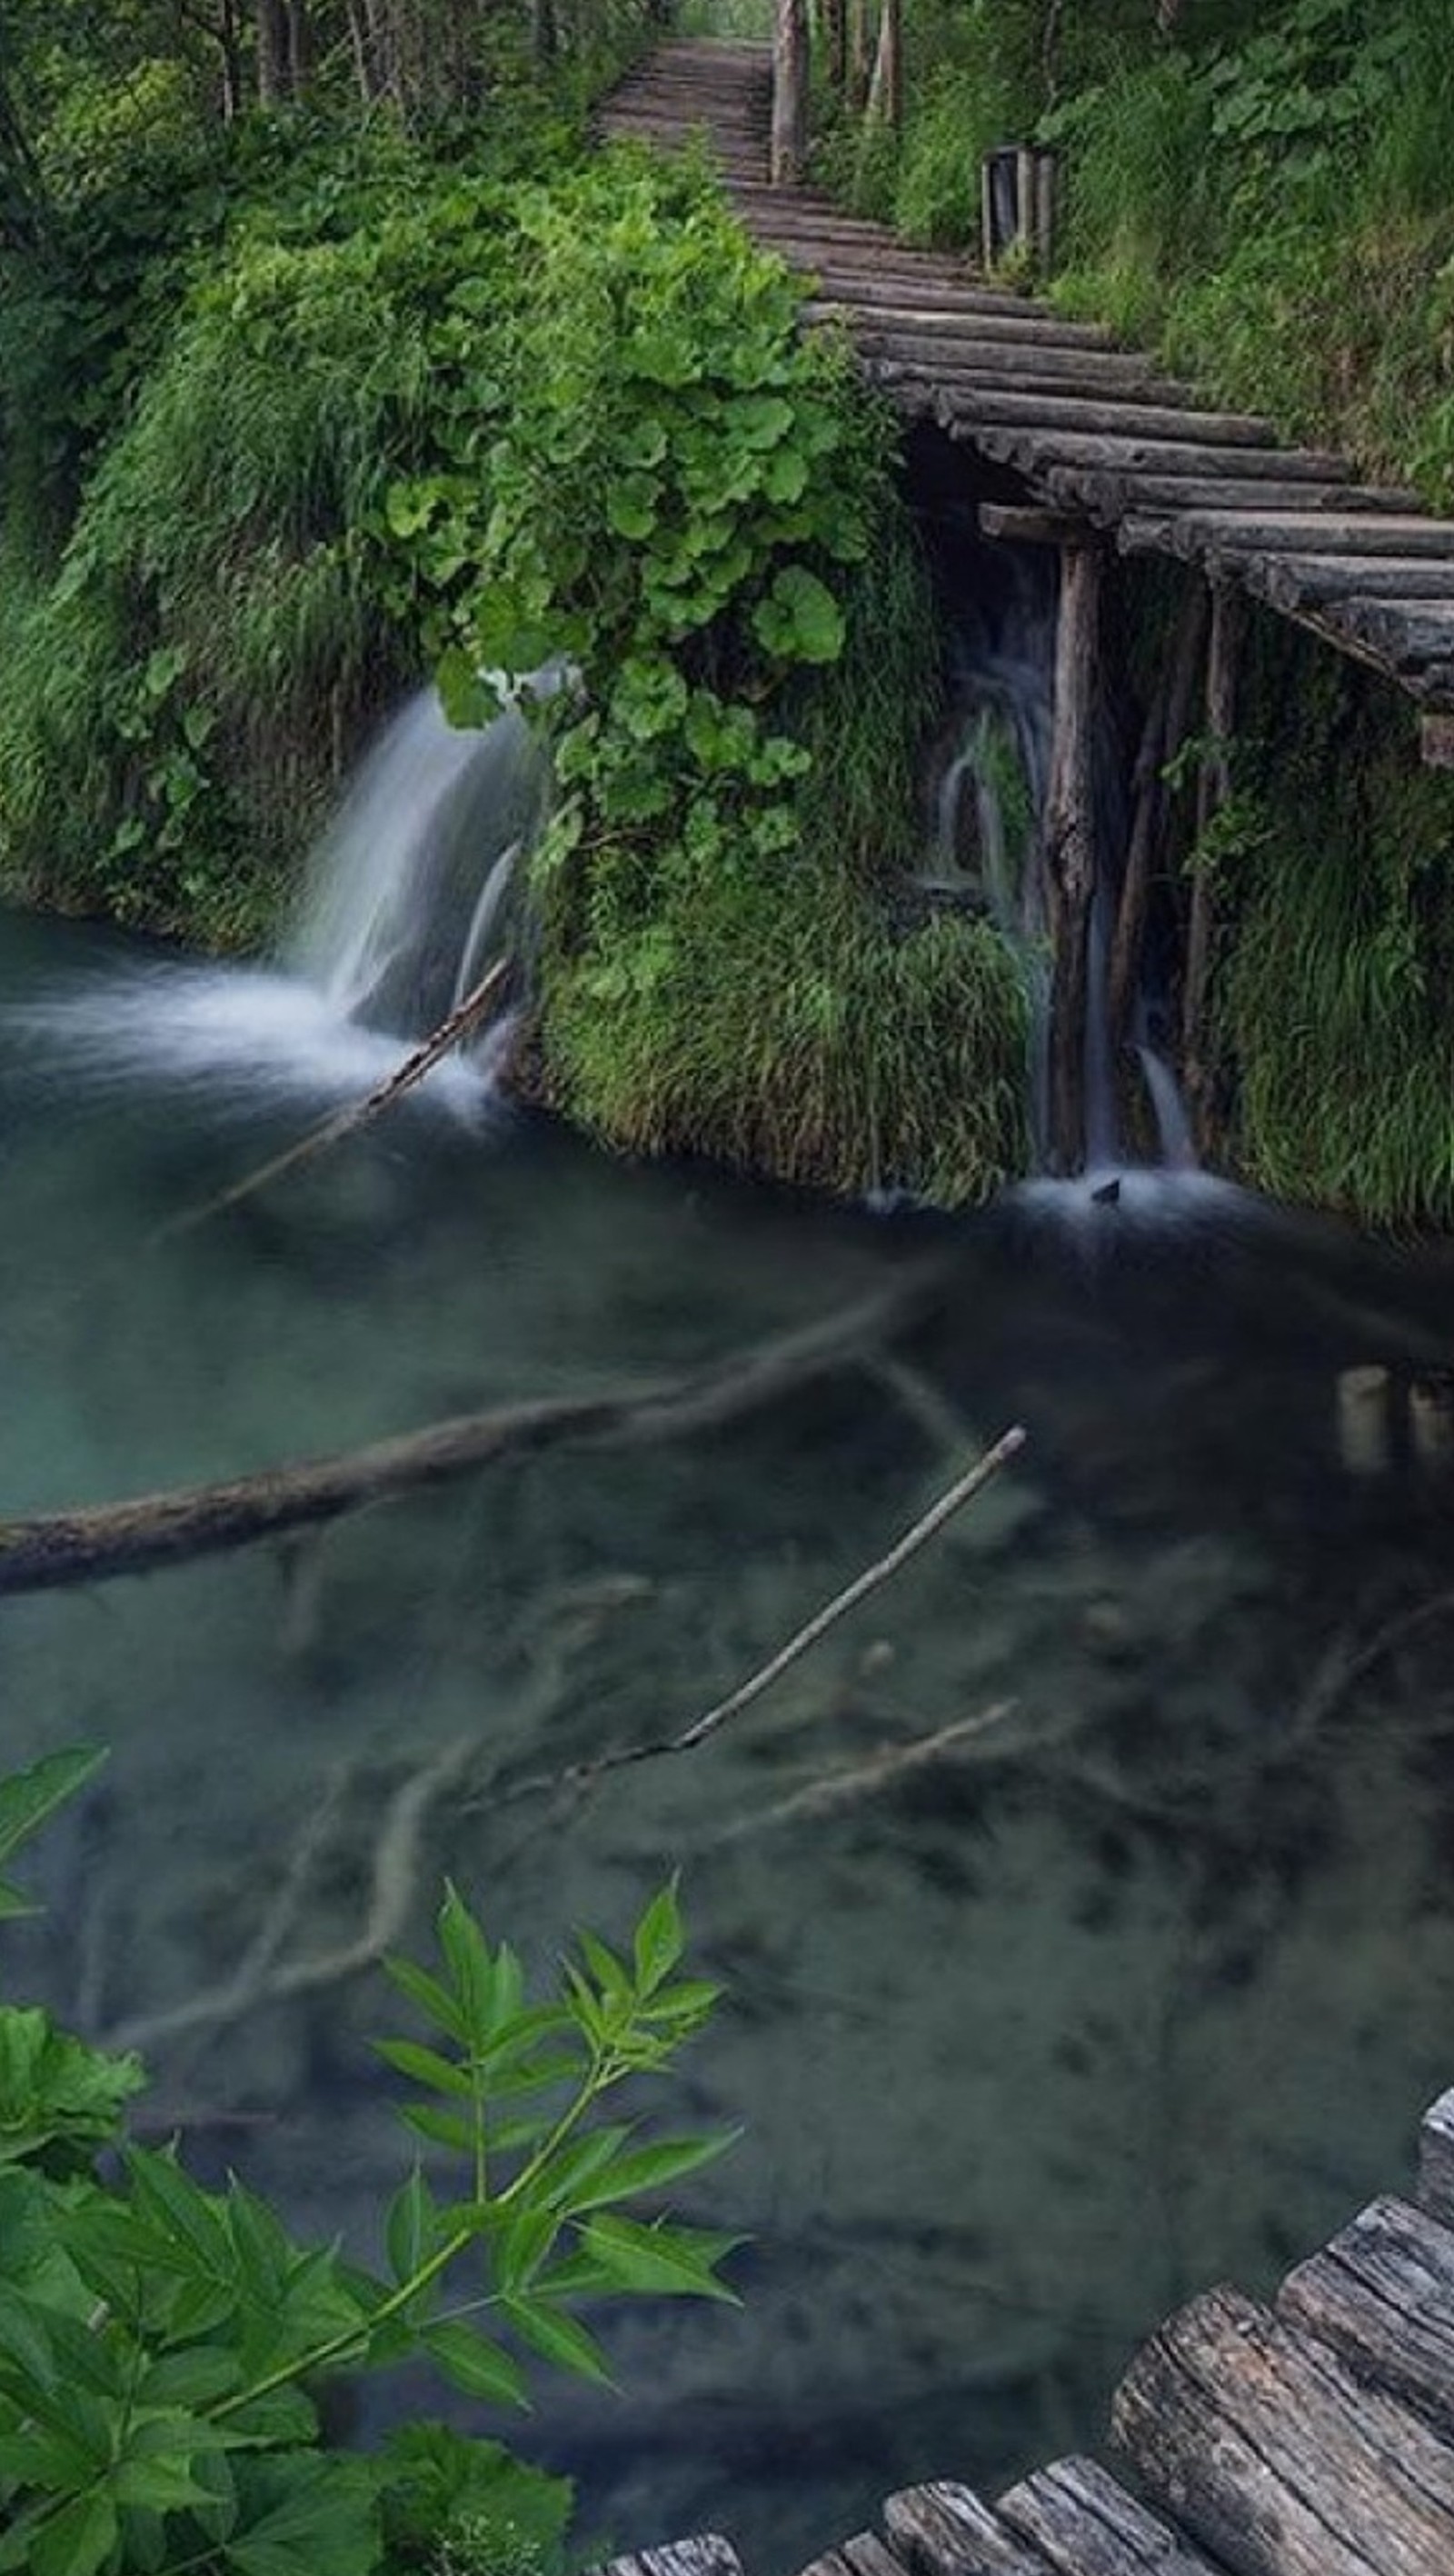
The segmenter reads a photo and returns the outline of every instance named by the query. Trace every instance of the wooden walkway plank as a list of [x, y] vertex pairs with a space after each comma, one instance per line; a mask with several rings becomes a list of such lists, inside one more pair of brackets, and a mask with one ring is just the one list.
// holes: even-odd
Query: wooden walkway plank
[[1454, 2226], [1454, 2087], [1440, 2096], [1425, 2115], [1420, 2132], [1417, 2196], [1420, 2206], [1434, 2216]]
[[1039, 2471], [998, 2499], [995, 2513], [1014, 2533], [1035, 2545], [1056, 2576], [1220, 2576], [1208, 2560], [1138, 2502], [1096, 2461], [1073, 2457]]
[[887, 2499], [883, 2511], [885, 2530], [893, 2550], [915, 2576], [1052, 2576], [1045, 2560], [1029, 2546], [1013, 2537], [969, 2487], [941, 2480], [900, 2492]]
[[1235, 2291], [1221, 2290], [1200, 2297], [1164, 2324], [1133, 2362], [1114, 2401], [1112, 2429], [1150, 2494], [1237, 2576], [1431, 2576], [1454, 2567], [1454, 2453], [1428, 2425], [1391, 2397], [1359, 2384], [1332, 2354]]
[[635, 2555], [625, 2555], [612, 2559], [597, 2576], [744, 2576], [743, 2565], [731, 2543], [722, 2535], [710, 2533], [649, 2549]]
[[1330, 2347], [1360, 2376], [1409, 2404], [1446, 2436], [1454, 2435], [1454, 2230], [1424, 2211], [1393, 2196], [1382, 2196], [1362, 2211], [1325, 2247], [1290, 2273], [1276, 2301], [1277, 2314]]
[[801, 2576], [906, 2576], [905, 2564], [875, 2533], [864, 2532], [853, 2536], [813, 2561], [801, 2572]]

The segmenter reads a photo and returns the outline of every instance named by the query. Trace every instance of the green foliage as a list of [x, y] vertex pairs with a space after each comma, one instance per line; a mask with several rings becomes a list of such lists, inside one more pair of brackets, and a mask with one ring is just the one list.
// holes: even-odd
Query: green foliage
[[1250, 681], [1245, 764], [1261, 827], [1220, 855], [1225, 889], [1235, 907], [1235, 931], [1220, 993], [1221, 1035], [1237, 1067], [1236, 1151], [1247, 1177], [1281, 1197], [1343, 1209], [1375, 1225], [1406, 1228], [1454, 1222], [1454, 1046], [1447, 998], [1454, 985], [1454, 788], [1448, 778], [1418, 767], [1413, 715], [1391, 692], [1298, 638], [1263, 631]]
[[941, 924], [906, 933], [894, 920], [887, 889], [917, 837], [913, 750], [935, 713], [935, 643], [924, 577], [890, 480], [890, 425], [857, 387], [836, 340], [799, 334], [793, 283], [750, 245], [690, 165], [668, 176], [625, 154], [511, 206], [529, 252], [530, 287], [461, 374], [451, 465], [396, 482], [385, 497], [385, 536], [410, 567], [399, 611], [423, 615], [447, 704], [465, 719], [481, 712], [481, 670], [524, 675], [552, 652], [568, 658], [573, 680], [548, 703], [559, 795], [533, 870], [542, 920], [538, 1076], [549, 1099], [611, 1143], [640, 1151], [696, 1149], [844, 1191], [892, 1180], [954, 1199], [982, 1196], [1019, 1162], [1024, 1002], [1010, 953], [983, 927]]
[[[580, 2304], [624, 2293], [729, 2297], [716, 2268], [733, 2241], [638, 2209], [722, 2151], [725, 2136], [654, 2136], [634, 2116], [601, 2118], [604, 2098], [662, 2074], [710, 2014], [717, 1990], [680, 1972], [684, 1933], [670, 1886], [649, 1904], [623, 1954], [584, 1932], [553, 2001], [530, 2004], [514, 1953], [491, 1946], [453, 1888], [439, 1913], [437, 1963], [391, 1962], [390, 1974], [428, 2034], [376, 2043], [410, 2091], [403, 2119], [445, 2162], [444, 2192], [416, 2161], [384, 2215], [385, 2275], [360, 2270], [333, 2247], [301, 2247], [237, 2177], [222, 2194], [200, 2189], [176, 2156], [123, 2143], [119, 2115], [141, 2072], [55, 2033], [44, 2014], [0, 2004], [0, 2567], [50, 2576], [364, 2576], [375, 2568], [432, 2570], [432, 2576], [558, 2576], [571, 2492], [488, 2443], [427, 2425], [406, 2427], [375, 2458], [346, 2457], [323, 2446], [314, 2396], [320, 2377], [418, 2358], [477, 2401], [523, 2405], [528, 2358], [599, 2381], [607, 2368]], [[90, 1766], [89, 1756], [64, 1756], [0, 1788], [0, 1838], [12, 1849]]]

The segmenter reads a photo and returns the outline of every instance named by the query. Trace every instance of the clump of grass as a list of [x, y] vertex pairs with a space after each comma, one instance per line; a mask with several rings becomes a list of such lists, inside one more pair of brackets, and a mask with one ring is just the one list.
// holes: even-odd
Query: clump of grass
[[1454, 1222], [1454, 781], [1419, 768], [1412, 712], [1394, 692], [1296, 639], [1264, 640], [1250, 711], [1261, 720], [1251, 751], [1266, 829], [1245, 873], [1220, 1006], [1223, 1033], [1237, 1063], [1239, 1155], [1246, 1177], [1283, 1198], [1342, 1209], [1369, 1224], [1403, 1229]]

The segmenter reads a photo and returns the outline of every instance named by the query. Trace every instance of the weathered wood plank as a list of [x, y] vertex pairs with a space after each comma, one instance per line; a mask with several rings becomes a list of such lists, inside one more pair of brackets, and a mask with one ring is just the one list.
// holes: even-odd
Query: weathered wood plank
[[1354, 598], [1328, 606], [1319, 613], [1329, 634], [1354, 636], [1398, 672], [1454, 658], [1454, 604], [1421, 606]]
[[976, 515], [981, 534], [994, 541], [1024, 544], [1052, 544], [1058, 546], [1085, 541], [1084, 522], [1074, 516], [1033, 506], [993, 503], [979, 505]]
[[1086, 326], [1063, 323], [1051, 315], [1007, 316], [981, 291], [966, 311], [956, 309], [953, 289], [943, 290], [939, 301], [890, 301], [884, 290], [807, 297], [802, 316], [808, 322], [836, 321], [874, 332], [905, 329], [938, 345], [964, 335], [977, 347], [987, 345], [1090, 354], [1129, 369], [1144, 369], [1149, 362], [1135, 353], [1118, 352], [1109, 345], [1106, 336]]
[[1015, 339], [981, 339], [973, 316], [945, 317], [951, 326], [938, 333], [922, 333], [906, 326], [874, 327], [840, 306], [807, 308], [804, 319], [827, 318], [846, 323], [856, 349], [876, 366], [883, 360], [905, 364], [948, 386], [998, 383], [1007, 391], [1039, 389], [1093, 398], [1099, 394], [1131, 400], [1164, 400], [1163, 381], [1139, 361], [1118, 354], [1067, 347], [1034, 335], [1033, 326], [1023, 326]]
[[1249, 561], [1242, 576], [1247, 590], [1291, 614], [1301, 607], [1335, 603], [1347, 597], [1386, 598], [1414, 602], [1454, 599], [1454, 546], [1446, 562], [1433, 557], [1320, 555], [1277, 556]]
[[999, 461], [1013, 463], [1036, 477], [1066, 470], [1142, 474], [1193, 472], [1214, 479], [1292, 480], [1330, 484], [1348, 471], [1343, 459], [1321, 452], [1205, 445], [1188, 433], [1184, 414], [1179, 436], [1154, 439], [1122, 433], [1101, 437], [998, 429], [986, 424], [974, 429], [958, 423], [956, 432]]
[[864, 2532], [853, 2536], [809, 2563], [800, 2576], [906, 2576], [904, 2562], [873, 2532]]
[[972, 2490], [953, 2482], [937, 2481], [900, 2492], [887, 2499], [883, 2509], [884, 2527], [893, 2549], [915, 2576], [1048, 2576], [1046, 2562], [1032, 2549], [1012, 2536]]
[[730, 2542], [719, 2534], [709, 2533], [610, 2560], [602, 2576], [743, 2576], [742, 2564]]
[[1050, 344], [1112, 350], [1111, 335], [1096, 325], [1066, 322], [1041, 307], [1026, 308], [1023, 302], [987, 285], [914, 278], [903, 283], [872, 274], [859, 275], [831, 261], [806, 264], [808, 273], [818, 279], [820, 292], [816, 300], [839, 308], [892, 313], [902, 311], [939, 320], [972, 313], [986, 327], [1018, 336], [1025, 332]]
[[1150, 544], [1186, 557], [1226, 559], [1233, 568], [1240, 559], [1271, 553], [1338, 553], [1343, 555], [1454, 557], [1454, 520], [1440, 520], [1424, 513], [1336, 513], [1332, 511], [1218, 511], [1184, 513], [1169, 523], [1130, 516], [1122, 524], [1122, 543], [1128, 551]]
[[1454, 2231], [1432, 2215], [1392, 2196], [1381, 2196], [1358, 2214], [1328, 2245], [1290, 2273], [1276, 2301], [1277, 2313], [1336, 2350], [1358, 2375], [1386, 2388], [1424, 2415], [1445, 2435], [1454, 2435]]
[[1450, 2088], [1436, 2100], [1424, 2117], [1420, 2131], [1417, 2197], [1420, 2205], [1436, 2217], [1454, 2225], [1454, 2088]]
[[[1254, 417], [1173, 406], [1090, 399], [1054, 392], [1015, 395], [956, 393], [946, 370], [941, 405], [953, 418], [994, 427], [1020, 427], [1047, 441], [1056, 430], [1083, 435], [1190, 442], [1212, 449], [1262, 450], [1270, 435], [1269, 424]], [[868, 371], [885, 385], [926, 373], [924, 368], [908, 362], [872, 360]]]
[[1426, 2424], [1391, 2397], [1361, 2386], [1335, 2357], [1237, 2292], [1222, 2289], [1196, 2300], [1161, 2327], [1132, 2364], [1113, 2402], [1113, 2431], [1154, 2500], [1168, 2507], [1192, 2538], [1223, 2558], [1234, 2576], [1443, 2576], [1454, 2564], [1454, 2454]]
[[1033, 2475], [996, 2500], [996, 2514], [1018, 2536], [1033, 2544], [1056, 2576], [1167, 2576], [1219, 2576], [1207, 2559], [1137, 2501], [1096, 2461], [1071, 2457]]
[[1284, 479], [1227, 476], [1222, 482], [1198, 475], [1083, 473], [1071, 468], [1060, 468], [1048, 478], [1052, 495], [1065, 506], [1081, 506], [1101, 521], [1113, 521], [1134, 512], [1199, 512], [1222, 508], [1331, 512], [1409, 512], [1418, 497], [1404, 488], [1351, 485], [1343, 481], [1300, 483], [1293, 478], [1297, 459], [1291, 453], [1283, 459], [1291, 471]]

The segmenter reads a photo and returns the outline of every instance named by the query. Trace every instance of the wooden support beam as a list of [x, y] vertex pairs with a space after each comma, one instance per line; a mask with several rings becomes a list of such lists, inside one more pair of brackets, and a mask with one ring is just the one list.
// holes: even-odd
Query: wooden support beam
[[1102, 553], [1097, 544], [1078, 540], [1062, 548], [1054, 682], [1054, 731], [1045, 816], [1043, 866], [1053, 952], [1049, 1050], [1051, 1157], [1055, 1170], [1068, 1175], [1081, 1169], [1085, 1150], [1085, 1052], [1090, 912], [1097, 878], [1093, 780], [1093, 712], [1099, 641]]
[[978, 509], [978, 523], [981, 533], [991, 540], [1023, 544], [1047, 544], [1061, 547], [1087, 543], [1089, 539], [1084, 521], [1067, 514], [1033, 506], [984, 503]]

